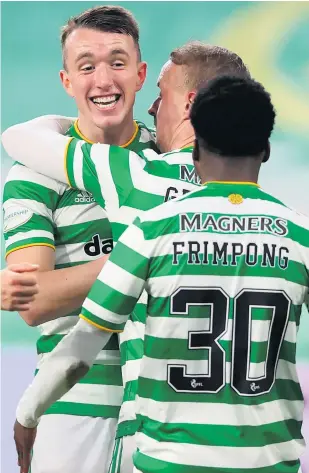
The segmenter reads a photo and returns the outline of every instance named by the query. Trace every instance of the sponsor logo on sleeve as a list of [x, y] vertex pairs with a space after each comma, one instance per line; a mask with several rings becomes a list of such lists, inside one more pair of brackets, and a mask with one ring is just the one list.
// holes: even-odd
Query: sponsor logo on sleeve
[[22, 208], [16, 205], [9, 207], [4, 211], [3, 228], [3, 232], [7, 232], [19, 227], [29, 221], [33, 215], [32, 211], [26, 208]]

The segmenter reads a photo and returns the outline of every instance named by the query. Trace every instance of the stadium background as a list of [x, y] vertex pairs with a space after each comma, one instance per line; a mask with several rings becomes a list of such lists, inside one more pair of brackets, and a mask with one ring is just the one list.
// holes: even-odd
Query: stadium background
[[[272, 142], [272, 154], [270, 162], [264, 167], [261, 180], [263, 187], [304, 213], [309, 214], [309, 164], [308, 160], [309, 140], [309, 2], [125, 2], [118, 2], [133, 12], [140, 24], [142, 55], [149, 65], [147, 82], [138, 96], [135, 109], [135, 117], [151, 125], [151, 119], [147, 115], [147, 108], [156, 95], [156, 81], [161, 66], [167, 59], [170, 51], [190, 39], [197, 39], [227, 47], [240, 54], [251, 70], [253, 77], [261, 81], [272, 94], [278, 114], [276, 130]], [[62, 67], [59, 40], [59, 28], [68, 18], [98, 3], [83, 2], [2, 2], [2, 92], [2, 130], [13, 124], [44, 114], [76, 115], [74, 102], [65, 95], [58, 78], [58, 70]], [[1, 427], [2, 465], [1, 471], [8, 473], [17, 472], [12, 433], [15, 407], [21, 393], [31, 378], [35, 362], [35, 344], [38, 329], [27, 327], [17, 315], [3, 312], [1, 317], [2, 365]], [[309, 399], [309, 351], [308, 344], [309, 322], [308, 314], [304, 311], [299, 334], [298, 357], [300, 374], [303, 382], [305, 398]], [[2, 150], [2, 186], [11, 162]], [[309, 412], [303, 432], [309, 443]], [[309, 473], [309, 454], [308, 449], [304, 459], [304, 471]], [[4, 250], [2, 245], [2, 268]]]

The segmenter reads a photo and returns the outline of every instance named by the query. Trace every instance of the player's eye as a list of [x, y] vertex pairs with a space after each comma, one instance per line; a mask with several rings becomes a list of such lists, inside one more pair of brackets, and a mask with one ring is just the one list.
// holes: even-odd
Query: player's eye
[[83, 72], [92, 72], [90, 71], [94, 70], [94, 66], [89, 64], [82, 66], [81, 69]]
[[113, 67], [116, 68], [120, 68], [124, 67], [124, 62], [119, 60], [115, 61], [112, 64]]

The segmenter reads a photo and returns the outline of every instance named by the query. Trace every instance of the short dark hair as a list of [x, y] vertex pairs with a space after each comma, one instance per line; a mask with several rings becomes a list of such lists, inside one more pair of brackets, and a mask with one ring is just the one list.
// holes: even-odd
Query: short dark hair
[[89, 9], [76, 16], [70, 18], [67, 23], [61, 29], [61, 42], [64, 68], [65, 66], [65, 48], [66, 40], [72, 32], [79, 28], [87, 28], [110, 33], [118, 33], [127, 35], [132, 37], [138, 53], [138, 59], [141, 60], [141, 54], [139, 44], [139, 26], [132, 13], [124, 8], [119, 6], [113, 6], [105, 5]]
[[209, 80], [222, 75], [232, 75], [241, 77], [250, 78], [250, 74], [248, 69], [241, 58], [235, 53], [223, 47], [211, 45], [198, 41], [191, 41], [171, 52], [170, 59], [174, 64], [185, 66], [187, 70], [185, 76], [185, 85], [189, 88], [195, 89], [199, 88]]
[[270, 95], [261, 84], [252, 79], [229, 76], [223, 76], [209, 82], [207, 86], [199, 91], [192, 106], [190, 117], [199, 147], [223, 156], [237, 157], [256, 156], [269, 148], [268, 144], [275, 122], [275, 112]]

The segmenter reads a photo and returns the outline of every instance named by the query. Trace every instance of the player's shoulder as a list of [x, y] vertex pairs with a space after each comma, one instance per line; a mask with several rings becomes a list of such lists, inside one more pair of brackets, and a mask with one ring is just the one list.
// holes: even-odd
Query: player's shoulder
[[272, 194], [271, 194], [260, 188], [259, 190], [263, 203], [264, 209], [261, 208], [261, 210], [268, 210], [269, 212], [290, 222], [309, 231], [309, 216], [302, 213], [296, 209], [289, 205], [285, 203], [281, 200]]
[[[42, 188], [48, 192], [56, 193], [61, 196], [67, 187], [67, 186], [53, 179], [38, 173], [37, 172], [18, 163], [14, 163], [7, 175], [4, 187], [4, 195], [8, 192], [16, 192], [16, 191], [22, 195], [23, 191], [27, 192], [30, 188], [31, 189], [38, 192], [42, 191]], [[42, 197], [43, 199], [43, 192]]]

